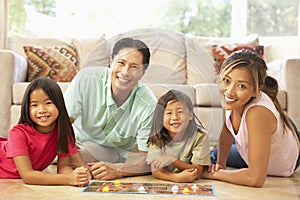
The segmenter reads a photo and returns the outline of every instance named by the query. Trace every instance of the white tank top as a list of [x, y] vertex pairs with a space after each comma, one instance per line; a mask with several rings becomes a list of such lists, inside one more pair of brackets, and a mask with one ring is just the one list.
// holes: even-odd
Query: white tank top
[[296, 139], [290, 129], [284, 129], [282, 121], [280, 115], [271, 99], [270, 99], [268, 95], [261, 91], [258, 101], [252, 100], [245, 108], [242, 117], [238, 133], [235, 135], [230, 118], [231, 110], [226, 110], [226, 125], [229, 130], [232, 134], [236, 141], [236, 145], [239, 152], [241, 156], [245, 161], [248, 165], [248, 132], [246, 122], [246, 116], [248, 109], [254, 106], [258, 105], [263, 106], [270, 110], [275, 116], [277, 120], [277, 130], [272, 134], [271, 141], [271, 148], [267, 174], [277, 176], [289, 176], [293, 174], [299, 152]]

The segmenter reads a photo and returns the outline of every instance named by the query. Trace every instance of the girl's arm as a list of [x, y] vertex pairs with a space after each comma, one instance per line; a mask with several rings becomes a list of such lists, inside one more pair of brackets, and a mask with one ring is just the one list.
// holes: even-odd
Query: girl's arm
[[[162, 155], [150, 162], [151, 164], [152, 173], [153, 171], [164, 169], [162, 168], [169, 165], [172, 163], [174, 167], [182, 171], [189, 169], [192, 170], [196, 169], [196, 170], [198, 173], [197, 178], [201, 177], [203, 169], [203, 166], [195, 164], [192, 164], [186, 163], [179, 159], [173, 156], [169, 155]], [[164, 170], [162, 170], [163, 173]], [[166, 180], [168, 179], [163, 179]]]
[[197, 169], [198, 174], [197, 178], [201, 177], [203, 169], [203, 166], [195, 164], [189, 164], [184, 162], [179, 159], [176, 160], [172, 163], [174, 166], [175, 167], [181, 171], [185, 170], [186, 169]]
[[258, 106], [253, 107], [247, 112], [246, 121], [248, 129], [248, 168], [246, 168], [228, 171], [229, 170], [220, 170], [213, 173], [207, 173], [205, 177], [220, 180], [236, 184], [257, 187], [262, 187], [265, 181], [267, 175], [267, 171], [270, 152], [271, 144], [271, 136], [275, 131], [277, 127], [277, 122], [275, 117], [272, 112], [264, 107]]
[[86, 169], [82, 167], [71, 170], [72, 169], [63, 165], [67, 163], [68, 163], [70, 158], [68, 157], [60, 158], [58, 161], [58, 165], [60, 169], [58, 169], [59, 172], [64, 174], [53, 174], [32, 169], [32, 164], [29, 157], [30, 156], [17, 156], [13, 158], [16, 166], [21, 177], [26, 184], [50, 185], [70, 185], [83, 186], [88, 184], [88, 177]]
[[186, 169], [182, 171], [177, 173], [175, 172], [169, 172], [168, 170], [164, 169], [156, 169], [155, 167], [151, 166], [153, 178], [154, 177], [158, 179], [175, 182], [193, 182], [199, 175], [197, 168], [192, 168]]

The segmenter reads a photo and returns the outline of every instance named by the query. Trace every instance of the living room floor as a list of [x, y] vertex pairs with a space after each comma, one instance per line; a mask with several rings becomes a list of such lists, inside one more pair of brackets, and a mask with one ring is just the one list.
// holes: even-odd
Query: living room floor
[[[235, 185], [223, 182], [203, 179], [198, 180], [195, 182], [201, 185], [208, 184], [214, 186], [216, 196], [202, 196], [180, 195], [168, 195], [134, 194], [116, 194], [106, 193], [82, 192], [84, 188], [69, 186], [50, 186], [28, 185], [24, 184], [21, 179], [0, 179], [0, 199], [16, 200], [23, 199], [25, 200], [30, 199], [41, 199], [45, 200], [62, 199], [70, 199], [74, 200], [79, 199], [87, 199], [132, 200], [138, 199], [149, 200], [158, 200], [169, 199], [173, 200], [182, 199], [207, 199], [222, 200], [226, 199], [235, 200], [262, 199], [266, 200], [287, 199], [300, 199], [300, 168], [298, 168], [292, 177], [287, 178], [277, 177], [268, 177], [263, 187], [261, 188], [254, 188]], [[153, 178], [150, 174], [147, 176], [140, 176], [120, 179], [121, 182], [164, 182]], [[55, 166], [50, 166], [47, 170], [51, 172], [55, 171]]]

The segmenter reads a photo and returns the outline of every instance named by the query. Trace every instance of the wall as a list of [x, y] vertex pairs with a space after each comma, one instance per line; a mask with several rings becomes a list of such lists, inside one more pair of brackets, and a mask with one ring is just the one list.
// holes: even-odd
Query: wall
[[259, 37], [259, 42], [260, 44], [265, 46], [264, 58], [266, 62], [268, 62], [282, 59], [287, 58], [296, 58], [300, 57], [300, 53], [299, 46], [300, 42], [299, 41], [299, 37], [295, 36], [287, 36], [283, 37]]

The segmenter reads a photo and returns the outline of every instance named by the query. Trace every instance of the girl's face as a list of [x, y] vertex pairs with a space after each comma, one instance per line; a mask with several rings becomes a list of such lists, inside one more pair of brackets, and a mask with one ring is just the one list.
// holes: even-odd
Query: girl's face
[[189, 121], [193, 119], [193, 112], [191, 112], [185, 104], [178, 101], [171, 101], [167, 103], [164, 113], [163, 122], [164, 127], [168, 130], [170, 137], [173, 138], [178, 134], [180, 135], [184, 134], [188, 126], [189, 122]]
[[143, 76], [145, 71], [143, 67], [143, 54], [137, 50], [132, 48], [123, 48], [125, 49], [121, 49], [117, 55], [115, 55], [113, 60], [111, 60], [112, 74], [112, 90], [114, 93], [118, 90], [125, 91], [131, 91], [142, 77]]
[[240, 112], [238, 113], [242, 113], [245, 106], [251, 98], [256, 96], [253, 81], [253, 79], [250, 73], [246, 67], [240, 67], [232, 70], [227, 74], [225, 74], [219, 86], [221, 97], [221, 99], [222, 107], [227, 110], [234, 110]]
[[40, 132], [43, 133], [48, 133], [52, 131], [55, 128], [57, 119], [59, 114], [59, 111], [55, 105], [41, 88], [39, 88], [35, 90], [30, 94], [30, 103], [29, 107], [30, 117], [35, 124], [36, 129]]

